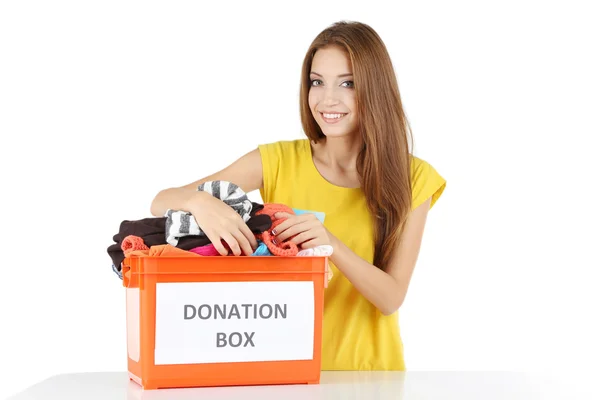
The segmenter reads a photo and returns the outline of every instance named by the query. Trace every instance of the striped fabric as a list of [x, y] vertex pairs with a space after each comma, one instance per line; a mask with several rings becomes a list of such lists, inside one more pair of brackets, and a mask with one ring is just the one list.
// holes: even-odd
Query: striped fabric
[[[230, 182], [224, 181], [208, 181], [198, 186], [198, 191], [210, 192], [213, 196], [221, 200], [234, 209], [242, 218], [245, 223], [249, 220], [252, 209], [252, 204], [245, 192], [241, 190], [238, 186]], [[166, 220], [165, 227], [166, 243], [176, 246], [180, 238], [189, 235], [196, 235], [203, 236], [204, 234], [198, 225], [191, 213], [183, 211], [178, 211], [169, 209], [165, 214]]]

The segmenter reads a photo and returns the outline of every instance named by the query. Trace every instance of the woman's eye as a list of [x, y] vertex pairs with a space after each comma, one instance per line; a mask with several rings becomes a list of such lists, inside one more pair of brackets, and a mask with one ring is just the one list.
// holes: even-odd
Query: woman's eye
[[317, 86], [317, 85], [322, 83], [321, 81], [317, 79], [313, 79], [312, 81], [311, 79], [311, 85], [313, 86]]
[[346, 81], [341, 84], [346, 86], [344, 87], [350, 88], [354, 88], [354, 82], [352, 81]]

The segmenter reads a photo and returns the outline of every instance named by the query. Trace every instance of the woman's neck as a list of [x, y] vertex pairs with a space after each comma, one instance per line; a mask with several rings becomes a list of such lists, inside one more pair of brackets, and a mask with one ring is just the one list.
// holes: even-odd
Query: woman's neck
[[359, 153], [362, 147], [362, 140], [356, 136], [346, 136], [334, 138], [325, 138], [313, 146], [313, 155], [323, 164], [330, 168], [343, 172], [351, 172], [356, 171], [356, 162]]

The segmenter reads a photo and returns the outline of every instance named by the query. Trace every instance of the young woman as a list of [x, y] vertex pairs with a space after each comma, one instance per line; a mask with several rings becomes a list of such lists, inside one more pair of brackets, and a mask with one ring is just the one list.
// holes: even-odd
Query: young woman
[[287, 219], [276, 228], [276, 241], [293, 240], [301, 249], [330, 244], [334, 248], [330, 259], [334, 273], [325, 294], [322, 358], [322, 370], [406, 370], [397, 312], [404, 301], [417, 260], [428, 212], [445, 189], [446, 182], [429, 163], [409, 154], [409, 126], [404, 113], [395, 74], [386, 47], [378, 35], [370, 26], [360, 23], [339, 22], [327, 28], [316, 37], [307, 52], [302, 69], [300, 105], [302, 123], [307, 139], [284, 141], [260, 145], [224, 169], [185, 186], [161, 190], [152, 201], [151, 211], [154, 216], [164, 216], [167, 209], [189, 211], [221, 254], [228, 254], [220, 240], [225, 240], [235, 255], [251, 255], [258, 243], [238, 213], [211, 194], [196, 190], [200, 183], [211, 180], [224, 180], [234, 183], [247, 193], [259, 189], [264, 203], [282, 203], [292, 208], [325, 213], [324, 224], [311, 213], [298, 215], [280, 214], [275, 217]]

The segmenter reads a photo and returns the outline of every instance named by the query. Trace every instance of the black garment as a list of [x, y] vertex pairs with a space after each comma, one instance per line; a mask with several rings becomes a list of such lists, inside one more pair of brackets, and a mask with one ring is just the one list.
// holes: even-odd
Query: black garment
[[120, 225], [119, 232], [113, 236], [114, 243], [108, 247], [107, 251], [116, 269], [121, 272], [121, 264], [125, 257], [121, 247], [122, 242], [125, 237], [132, 235], [141, 237], [147, 246], [167, 244], [165, 233], [165, 229], [166, 217], [156, 217], [132, 221], [128, 220], [122, 221]]
[[[162, 245], [167, 244], [165, 226], [167, 217], [155, 217], [132, 221], [126, 220], [121, 222], [119, 232], [113, 236], [114, 244], [110, 245], [107, 250], [115, 269], [119, 272], [121, 271], [121, 264], [125, 257], [121, 247], [122, 242], [124, 238], [130, 235], [141, 237], [145, 245], [149, 247], [156, 245]], [[272, 222], [268, 215], [255, 215], [255, 213], [264, 208], [263, 204], [252, 202], [253, 207], [250, 214], [251, 218], [245, 223], [255, 235], [270, 229]], [[192, 235], [181, 237], [176, 247], [185, 250], [190, 250], [196, 247], [204, 246], [212, 243], [206, 236]]]

